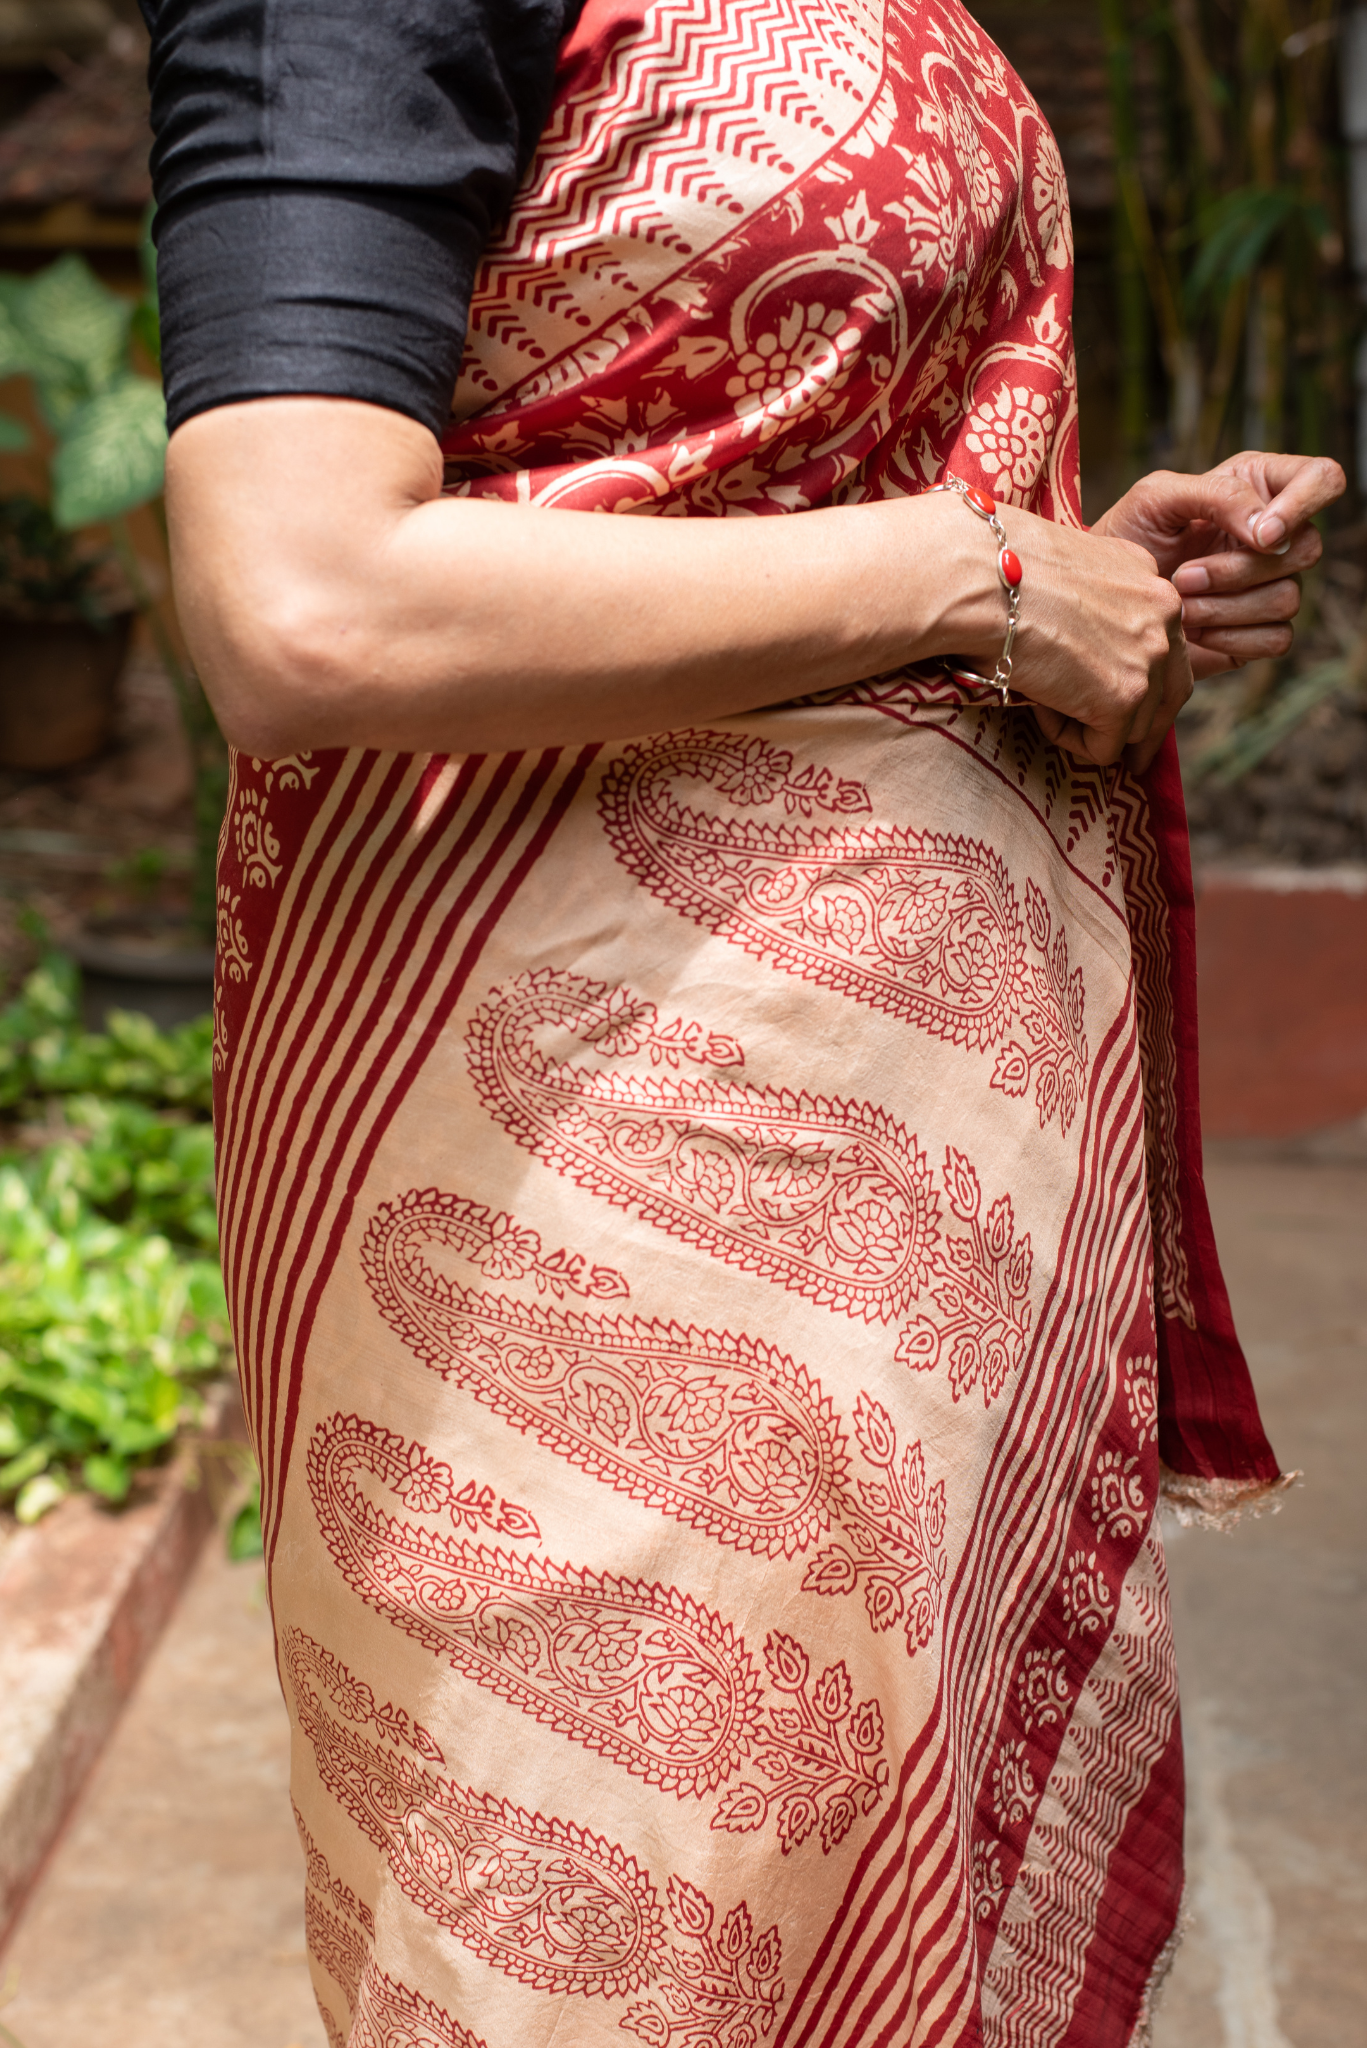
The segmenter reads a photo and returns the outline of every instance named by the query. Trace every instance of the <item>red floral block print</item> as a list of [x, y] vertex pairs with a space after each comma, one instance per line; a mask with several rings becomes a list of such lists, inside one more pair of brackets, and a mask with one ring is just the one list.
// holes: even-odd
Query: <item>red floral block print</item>
[[361, 1979], [347, 2048], [485, 2048], [485, 2044], [432, 2002], [371, 1965]]
[[841, 1542], [833, 1543], [811, 1559], [803, 1581], [804, 1589], [828, 1596], [850, 1593], [862, 1584], [870, 1625], [880, 1633], [902, 1623], [910, 1656], [929, 1642], [939, 1612], [947, 1566], [945, 1546], [946, 1501], [944, 1480], [929, 1485], [919, 1439], [906, 1447], [899, 1458], [897, 1437], [886, 1409], [863, 1393], [854, 1406], [854, 1427], [866, 1459], [884, 1475], [879, 1482], [859, 1481], [842, 1514]]
[[349, 2004], [354, 2008], [359, 1985], [371, 1956], [371, 1940], [358, 1926], [351, 1924], [329, 1909], [310, 1884], [305, 1891], [305, 1935], [308, 1954], [345, 1993]]
[[306, 1943], [310, 1956], [343, 1991], [353, 2019], [345, 2035], [326, 2006], [321, 2010], [330, 2043], [339, 2048], [485, 2048], [485, 2044], [438, 2006], [378, 1969], [373, 1956], [374, 1916], [333, 1873], [295, 1807], [295, 1818], [306, 1857], [305, 1923]]
[[[292, 1812], [305, 1859], [307, 1886], [359, 1926], [362, 1935], [373, 1940], [375, 1929], [373, 1911], [333, 1874], [327, 1859], [307, 1828], [297, 1805], [292, 1800]], [[342, 1683], [335, 1661], [314, 1644], [315, 1671], [329, 1677], [336, 1686]], [[337, 1981], [347, 1989], [349, 1979], [338, 1975]], [[301, 1654], [306, 1654], [308, 1646], [301, 1637]]]
[[[427, 1246], [453, 1248], [486, 1276], [532, 1280], [540, 1289], [548, 1264], [554, 1266], [554, 1291], [567, 1292], [566, 1271], [582, 1271], [584, 1262], [560, 1250], [545, 1259], [536, 1235], [501, 1217], [496, 1266], [486, 1248], [491, 1226], [488, 1211], [457, 1196], [424, 1189], [379, 1207], [362, 1246], [362, 1264], [379, 1311], [414, 1355], [508, 1421], [596, 1478], [737, 1549], [770, 1556], [799, 1554], [830, 1527], [833, 1508], [846, 1491], [847, 1449], [828, 1400], [804, 1368], [758, 1340], [635, 1318], [587, 1317], [453, 1284], [422, 1257]], [[523, 1241], [537, 1244], [536, 1257], [511, 1265], [505, 1247]], [[609, 1292], [589, 1274], [581, 1291]], [[612, 1274], [612, 1293], [626, 1294], [626, 1283]]]
[[882, 1756], [884, 1729], [878, 1701], [855, 1702], [849, 1673], [842, 1660], [813, 1678], [807, 1653], [794, 1638], [774, 1632], [765, 1643], [765, 1661], [773, 1687], [788, 1697], [788, 1704], [769, 1706], [754, 1759], [755, 1771], [769, 1779], [767, 1786], [746, 1781], [726, 1793], [711, 1824], [737, 1833], [761, 1828], [772, 1809], [777, 1809], [779, 1839], [785, 1856], [820, 1826], [822, 1846], [827, 1853], [845, 1839], [858, 1816], [871, 1814], [881, 1802], [890, 1772]]
[[1011, 1198], [1002, 1195], [983, 1217], [981, 1188], [976, 1173], [963, 1154], [947, 1148], [945, 1178], [952, 1213], [970, 1229], [967, 1236], [946, 1236], [936, 1256], [936, 1271], [930, 1291], [941, 1316], [938, 1323], [923, 1318], [907, 1326], [898, 1347], [899, 1360], [918, 1369], [932, 1369], [947, 1351], [950, 1387], [955, 1400], [981, 1386], [985, 1407], [1001, 1392], [1007, 1376], [1022, 1360], [1033, 1317], [1028, 1298], [1033, 1256], [1028, 1235], [1016, 1238]]
[[[780, 1942], [776, 1928], [756, 1937], [743, 1901], [716, 1926], [713, 1902], [676, 1874], [667, 1891], [675, 1935], [667, 1934], [658, 1893], [649, 1875], [623, 1848], [569, 1822], [533, 1813], [442, 1779], [381, 1747], [337, 1716], [332, 1699], [318, 1681], [317, 1645], [292, 1629], [281, 1644], [300, 1729], [312, 1746], [322, 1783], [368, 1838], [387, 1853], [390, 1870], [407, 1897], [470, 1951], [524, 1985], [556, 1995], [613, 1998], [636, 1993], [638, 2001], [620, 2023], [659, 2048], [743, 2048], [770, 2034], [783, 1997]], [[344, 1666], [337, 1666], [342, 1685], [358, 1684]]]
[[431, 1270], [420, 1254], [427, 1243], [475, 1247], [465, 1255], [479, 1268], [486, 1210], [429, 1189], [380, 1206], [365, 1237], [363, 1261], [377, 1307], [417, 1357], [558, 1455], [621, 1491], [737, 1549], [793, 1556], [832, 1530], [841, 1538], [810, 1561], [803, 1589], [829, 1596], [864, 1589], [871, 1625], [880, 1631], [904, 1621], [910, 1655], [931, 1639], [946, 1573], [944, 1482], [929, 1483], [919, 1440], [899, 1455], [891, 1421], [882, 1407], [861, 1394], [852, 1419], [861, 1451], [883, 1479], [851, 1481], [848, 1441], [818, 1383], [794, 1361], [751, 1338], [638, 1320], [587, 1318], [460, 1286]]
[[1135, 965], [1135, 998], [1145, 1102], [1145, 1145], [1154, 1246], [1157, 1307], [1161, 1316], [1196, 1328], [1185, 1245], [1177, 1107], [1177, 1061], [1170, 973], [1171, 944], [1168, 906], [1159, 870], [1158, 854], [1144, 792], [1130, 776], [1120, 776], [1113, 800], [1113, 826], [1123, 878]]
[[819, 1098], [710, 1078], [696, 1081], [551, 1060], [537, 1038], [568, 1035], [576, 1049], [614, 1062], [633, 1058], [676, 1069], [683, 1059], [720, 1072], [744, 1065], [742, 1048], [683, 1019], [662, 1023], [653, 1004], [580, 977], [546, 968], [492, 994], [469, 1028], [469, 1058], [477, 1089], [487, 1108], [519, 1142], [580, 1184], [731, 1264], [779, 1282], [810, 1299], [868, 1321], [890, 1321], [912, 1304], [925, 1285], [940, 1212], [932, 1176], [915, 1138], [877, 1106]]
[[773, 1812], [785, 1850], [805, 1840], [820, 1817], [827, 1851], [843, 1839], [857, 1814], [874, 1810], [887, 1784], [879, 1702], [855, 1702], [843, 1663], [826, 1673], [809, 1698], [806, 1691], [807, 1655], [790, 1637], [769, 1637], [764, 1655], [773, 1685], [800, 1702], [761, 1700], [753, 1659], [729, 1624], [679, 1591], [488, 1551], [394, 1519], [372, 1503], [356, 1483], [356, 1474], [402, 1490], [414, 1448], [372, 1424], [339, 1417], [316, 1430], [308, 1463], [315, 1508], [324, 1540], [348, 1584], [367, 1604], [475, 1683], [646, 1781], [682, 1797], [704, 1795], [735, 1776], [745, 1759], [759, 1779], [728, 1791], [712, 1823], [738, 1832], [761, 1828]]
[[[772, 966], [909, 1022], [952, 1045], [997, 1053], [990, 1085], [1014, 1097], [1033, 1086], [1042, 1128], [1055, 1116], [1066, 1133], [1085, 1088], [1089, 1060], [1081, 973], [1069, 971], [1066, 936], [1051, 930], [1050, 912], [1034, 880], [1028, 882], [1026, 916], [1001, 856], [980, 841], [875, 824], [819, 834], [783, 821], [822, 813], [866, 816], [873, 809], [865, 786], [810, 764], [796, 771], [791, 752], [744, 734], [689, 730], [630, 747], [606, 771], [599, 794], [600, 813], [617, 857], [637, 881], [672, 908]], [[697, 806], [704, 789], [726, 808]], [[680, 786], [691, 783], [699, 795], [688, 805]], [[742, 814], [766, 810], [768, 820]]]
[[291, 857], [289, 843], [297, 834], [300, 803], [321, 771], [309, 750], [270, 761], [242, 756], [235, 748], [229, 755], [229, 783], [218, 846], [216, 921], [216, 992], [213, 1066], [220, 1073], [228, 1066], [232, 1033], [228, 1019], [230, 1010], [239, 1022], [243, 1003], [259, 967], [264, 938], [275, 905], [265, 906], [285, 874]]
[[1076, 406], [1070, 330], [1071, 239], [1063, 168], [1052, 135], [996, 48], [958, 5], [856, 7], [819, 0], [750, 0], [739, 14], [710, 0], [665, 0], [630, 13], [590, 0], [566, 46], [557, 100], [511, 220], [480, 266], [447, 450], [451, 487], [590, 509], [772, 514], [927, 486], [949, 466], [1006, 502], [1075, 518]]
[[537, 1815], [441, 1778], [362, 1734], [365, 1719], [346, 1710], [358, 1681], [339, 1663], [340, 1699], [325, 1682], [317, 1644], [293, 1629], [282, 1640], [282, 1653], [300, 1728], [313, 1746], [322, 1783], [370, 1840], [386, 1852], [393, 1877], [409, 1898], [470, 1950], [518, 1981], [557, 1994], [609, 1997], [641, 1989], [659, 1972], [666, 1941], [658, 1895], [647, 1874], [623, 1849], [571, 1824]]
[[[1001, 1341], [1002, 1310], [1009, 1306], [1008, 1364], [1018, 1360], [1030, 1321], [1029, 1305], [1009, 1292], [1016, 1275], [1030, 1281], [1029, 1237], [1014, 1242], [1009, 1201], [992, 1209], [982, 1243], [1006, 1241], [988, 1260], [1005, 1261], [1006, 1294], [973, 1238], [969, 1252], [949, 1252], [941, 1228], [942, 1204], [930, 1166], [915, 1136], [878, 1106], [714, 1079], [694, 1080], [551, 1059], [537, 1038], [565, 1038], [592, 1057], [676, 1068], [685, 1060], [720, 1071], [744, 1066], [743, 1049], [693, 1021], [662, 1024], [653, 1003], [569, 973], [543, 968], [492, 994], [468, 1027], [469, 1063], [480, 1099], [506, 1130], [545, 1163], [585, 1188], [735, 1267], [762, 1275], [815, 1302], [868, 1322], [894, 1320], [927, 1295], [949, 1301], [947, 1333], [961, 1348], [980, 1309], [983, 1356]], [[901, 1354], [909, 1365], [935, 1364], [942, 1336], [923, 1315], [904, 1327]], [[994, 1398], [993, 1370], [966, 1372], [954, 1383], [955, 1397], [981, 1378], [985, 1401]], [[952, 1189], [968, 1184], [953, 1152], [946, 1160]], [[983, 1284], [962, 1286], [966, 1271]]]
[[454, 1668], [523, 1711], [649, 1782], [682, 1796], [702, 1796], [731, 1776], [751, 1746], [758, 1723], [759, 1680], [748, 1650], [729, 1625], [676, 1588], [599, 1574], [487, 1548], [392, 1517], [373, 1504], [356, 1481], [363, 1473], [403, 1498], [412, 1447], [401, 1438], [357, 1417], [336, 1417], [317, 1428], [309, 1448], [309, 1483], [320, 1528], [339, 1571], [362, 1599]]
[[776, 1926], [757, 1936], [744, 1900], [732, 1909], [717, 1926], [714, 1905], [702, 1892], [677, 1875], [670, 1880], [667, 1898], [676, 1935], [662, 1980], [650, 2001], [633, 2006], [619, 2024], [653, 2048], [748, 2048], [771, 2033], [780, 2009], [785, 1986], [778, 1974], [783, 1954]]

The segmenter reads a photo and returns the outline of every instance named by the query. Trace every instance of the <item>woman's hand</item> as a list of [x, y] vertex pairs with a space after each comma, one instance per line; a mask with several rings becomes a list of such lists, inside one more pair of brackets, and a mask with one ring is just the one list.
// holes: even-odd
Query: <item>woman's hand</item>
[[1228, 672], [1255, 658], [1283, 656], [1289, 649], [1300, 600], [1298, 573], [1317, 562], [1323, 548], [1312, 518], [1344, 492], [1346, 479], [1338, 463], [1329, 459], [1247, 451], [1198, 477], [1159, 471], [1141, 480], [1092, 528], [1095, 534], [1132, 541], [1146, 549], [1183, 598], [1183, 626], [1197, 679]]
[[1084, 760], [1108, 765], [1123, 754], [1137, 773], [1148, 765], [1192, 688], [1191, 672], [1182, 631], [1182, 601], [1149, 552], [1125, 538], [1109, 538], [1055, 523], [1010, 507], [1001, 507], [1004, 526], [1024, 568], [1012, 687], [1032, 704], [1038, 724], [1051, 741]]

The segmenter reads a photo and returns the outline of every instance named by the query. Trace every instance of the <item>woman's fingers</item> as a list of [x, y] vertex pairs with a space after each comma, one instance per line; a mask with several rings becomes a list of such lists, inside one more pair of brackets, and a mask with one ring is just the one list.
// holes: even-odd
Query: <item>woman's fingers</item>
[[1135, 731], [1124, 755], [1127, 766], [1135, 773], [1142, 773], [1154, 759], [1167, 733], [1192, 692], [1193, 676], [1190, 656], [1179, 622], [1174, 629], [1170, 643], [1169, 654], [1161, 675], [1161, 696], [1156, 710], [1145, 731]]
[[1218, 534], [1253, 554], [1285, 556], [1299, 544], [1300, 530], [1345, 490], [1343, 469], [1330, 458], [1245, 452], [1203, 475], [1156, 472], [1142, 479], [1098, 522], [1093, 532], [1144, 544], [1164, 574], [1173, 574], [1187, 558], [1205, 559], [1205, 552]]
[[1238, 479], [1264, 500], [1250, 537], [1256, 547], [1271, 550], [1284, 545], [1288, 537], [1338, 498], [1347, 487], [1343, 468], [1331, 458], [1244, 450], [1210, 474]]
[[1311, 524], [1299, 529], [1286, 553], [1279, 555], [1261, 555], [1242, 548], [1221, 551], [1185, 562], [1175, 570], [1171, 579], [1184, 599], [1209, 592], [1220, 593], [1250, 589], [1296, 575], [1313, 566], [1319, 560], [1324, 548], [1318, 530]]
[[1287, 654], [1293, 643], [1293, 632], [1289, 625], [1266, 624], [1248, 627], [1206, 628], [1190, 641], [1195, 671], [1195, 654], [1198, 649], [1206, 655], [1222, 657], [1218, 669], [1203, 672], [1222, 672], [1225, 668], [1241, 666], [1255, 659], [1280, 659]]
[[1294, 579], [1284, 578], [1254, 587], [1201, 596], [1183, 595], [1183, 623], [1187, 635], [1204, 634], [1208, 628], [1253, 626], [1288, 622], [1297, 616], [1301, 602], [1300, 586]]

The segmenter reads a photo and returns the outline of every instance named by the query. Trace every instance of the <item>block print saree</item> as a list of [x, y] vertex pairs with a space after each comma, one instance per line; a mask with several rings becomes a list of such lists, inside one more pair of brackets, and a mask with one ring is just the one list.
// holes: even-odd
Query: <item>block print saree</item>
[[[357, 2048], [930, 2048], [1120, 2048], [1138, 2038], [1180, 1898], [1181, 1759], [1157, 1504], [1162, 1460], [1191, 1510], [1219, 1513], [1278, 1484], [1229, 1319], [1200, 1184], [1193, 1025], [1192, 900], [1172, 752], [1145, 781], [1072, 763], [1033, 724], [931, 674], [904, 672], [716, 724], [572, 750], [471, 759], [343, 753], [236, 762], [222, 853], [216, 1062], [224, 1255], [246, 1403], [263, 1470], [265, 1542], [293, 1751], [312, 1969], [331, 2042]], [[1020, 82], [952, 0], [590, 0], [564, 53], [555, 107], [510, 224], [483, 264], [447, 449], [449, 488], [553, 507], [673, 516], [775, 516], [927, 488], [948, 470], [1054, 518], [1078, 521], [1068, 210], [1056, 147]]]

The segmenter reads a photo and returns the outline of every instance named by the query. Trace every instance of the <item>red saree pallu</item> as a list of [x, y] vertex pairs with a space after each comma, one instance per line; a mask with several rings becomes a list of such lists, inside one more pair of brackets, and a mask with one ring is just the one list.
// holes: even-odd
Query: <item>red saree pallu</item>
[[[1217, 1516], [1277, 1490], [1215, 1260], [1198, 1165], [1190, 872], [1172, 747], [1143, 784], [1051, 749], [1031, 717], [938, 676], [907, 672], [694, 729], [495, 759], [331, 753], [235, 764], [222, 856], [216, 1061], [225, 1267], [254, 1442], [307, 1877], [308, 1946], [330, 2040], [357, 2048], [758, 2048], [1119, 2048], [1140, 2039], [1181, 1894], [1181, 1751], [1157, 1505], [1163, 1460], [1188, 1513]], [[508, 228], [483, 263], [447, 449], [449, 489], [553, 507], [678, 516], [776, 516], [926, 489], [950, 472], [1012, 504], [1078, 523], [1069, 214], [1054, 140], [998, 52], [950, 0], [590, 0], [563, 56], [556, 103]]]

